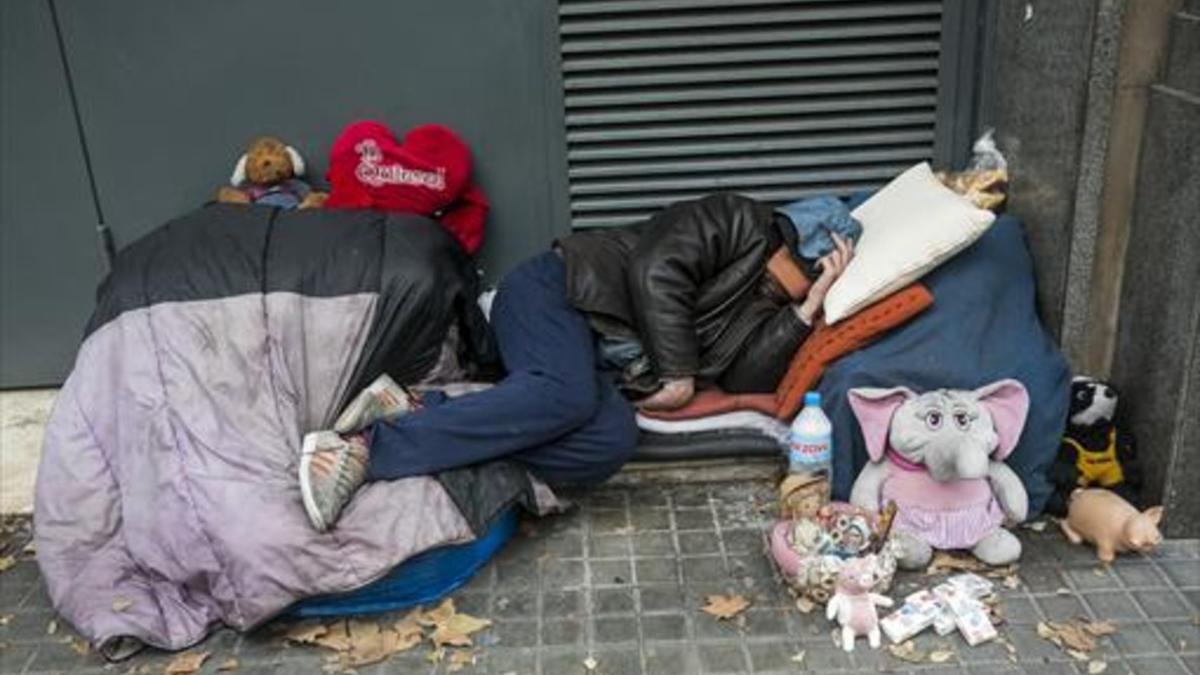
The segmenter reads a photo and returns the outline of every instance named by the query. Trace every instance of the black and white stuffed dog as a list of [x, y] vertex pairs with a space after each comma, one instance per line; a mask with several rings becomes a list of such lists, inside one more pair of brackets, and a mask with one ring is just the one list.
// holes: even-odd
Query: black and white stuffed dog
[[1045, 507], [1052, 514], [1062, 516], [1066, 514], [1070, 492], [1079, 487], [1102, 487], [1113, 491], [1137, 507], [1140, 501], [1139, 496], [1141, 480], [1133, 438], [1115, 427], [1114, 419], [1119, 398], [1116, 389], [1108, 383], [1089, 377], [1075, 377], [1072, 382], [1068, 424], [1050, 477], [1056, 489]]

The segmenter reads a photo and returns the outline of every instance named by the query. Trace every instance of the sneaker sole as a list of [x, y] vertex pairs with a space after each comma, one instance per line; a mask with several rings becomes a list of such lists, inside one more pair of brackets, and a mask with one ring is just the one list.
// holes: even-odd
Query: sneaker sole
[[312, 458], [315, 453], [314, 441], [315, 435], [311, 434], [306, 436], [303, 442], [302, 453], [299, 470], [299, 480], [303, 504], [311, 524], [318, 532], [325, 532], [328, 528], [320, 514], [316, 504], [312, 497], [312, 486], [309, 478]]

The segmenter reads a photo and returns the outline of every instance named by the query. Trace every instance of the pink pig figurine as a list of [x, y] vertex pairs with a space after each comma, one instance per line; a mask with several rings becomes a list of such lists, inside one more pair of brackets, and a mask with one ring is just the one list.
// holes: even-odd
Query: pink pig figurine
[[874, 581], [874, 555], [848, 561], [839, 572], [835, 593], [828, 603], [826, 613], [827, 619], [832, 620], [836, 618], [842, 630], [842, 647], [847, 652], [853, 651], [856, 637], [865, 634], [872, 649], [880, 647], [881, 637], [876, 606], [891, 607], [893, 602], [887, 597], [871, 592]]
[[1161, 543], [1162, 539], [1158, 526], [1163, 514], [1162, 506], [1156, 506], [1140, 512], [1116, 493], [1103, 489], [1075, 489], [1070, 496], [1067, 518], [1059, 523], [1067, 538], [1075, 545], [1088, 541], [1096, 546], [1098, 558], [1105, 564], [1113, 562], [1116, 554], [1131, 551], [1148, 554]]

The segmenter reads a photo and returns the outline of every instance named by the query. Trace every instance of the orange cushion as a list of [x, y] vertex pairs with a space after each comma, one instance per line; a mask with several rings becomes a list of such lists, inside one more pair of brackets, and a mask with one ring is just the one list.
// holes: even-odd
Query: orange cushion
[[933, 304], [933, 296], [922, 284], [915, 283], [905, 287], [832, 326], [819, 319], [814, 330], [804, 342], [793, 358], [789, 368], [775, 393], [776, 407], [774, 413], [779, 419], [788, 420], [795, 416], [802, 406], [804, 394], [814, 388], [828, 365], [842, 356], [858, 349], [925, 310]]
[[814, 388], [827, 366], [838, 358], [863, 346], [922, 312], [932, 304], [934, 298], [922, 284], [913, 283], [831, 327], [819, 319], [816, 327], [794, 356], [787, 372], [774, 394], [730, 394], [718, 389], [707, 389], [698, 392], [688, 404], [678, 409], [663, 411], [639, 411], [643, 416], [665, 420], [685, 420], [744, 410], [762, 412], [787, 421], [796, 415], [802, 404], [804, 393]]

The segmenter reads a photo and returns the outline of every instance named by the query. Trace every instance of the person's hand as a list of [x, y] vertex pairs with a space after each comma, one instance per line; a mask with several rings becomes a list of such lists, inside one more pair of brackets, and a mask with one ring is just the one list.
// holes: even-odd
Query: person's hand
[[637, 403], [637, 407], [646, 410], [673, 410], [684, 406], [691, 400], [694, 394], [694, 377], [682, 378], [667, 380], [661, 389], [652, 395]]
[[854, 243], [836, 233], [830, 233], [836, 249], [820, 259], [819, 263], [821, 272], [817, 280], [810, 286], [806, 299], [797, 308], [797, 312], [802, 320], [811, 325], [820, 309], [829, 290], [845, 270], [854, 256]]

